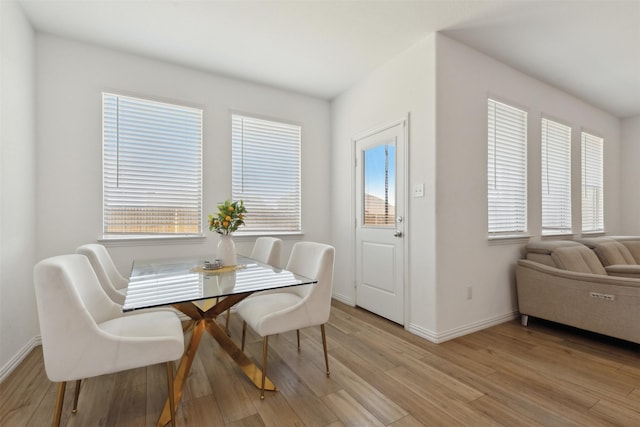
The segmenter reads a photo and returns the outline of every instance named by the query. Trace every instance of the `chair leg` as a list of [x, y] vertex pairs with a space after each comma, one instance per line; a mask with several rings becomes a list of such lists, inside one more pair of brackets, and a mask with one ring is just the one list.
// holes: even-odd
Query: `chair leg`
[[246, 330], [247, 325], [245, 321], [243, 321], [242, 335], [241, 342], [241, 351], [245, 352], [244, 351], [245, 344]]
[[73, 406], [72, 411], [73, 414], [77, 413], [77, 408], [80, 391], [81, 384], [81, 380], [79, 378], [76, 382], [76, 383]]
[[326, 340], [325, 325], [323, 324], [322, 323], [321, 328], [322, 337], [324, 354], [326, 369], [326, 376], [330, 376], [329, 364]]
[[63, 406], [65, 392], [66, 386], [66, 382], [60, 382], [58, 386], [58, 391], [54, 411], [52, 426], [55, 427], [59, 427], [60, 425], [62, 408]]
[[173, 368], [174, 370], [173, 362], [169, 361], [166, 365], [167, 371], [168, 393], [169, 401], [169, 405], [171, 420], [171, 426], [175, 427], [175, 409], [174, 403], [175, 405], [174, 394], [174, 375]]
[[264, 398], [265, 381], [267, 368], [267, 364], [268, 342], [268, 336], [265, 336], [263, 340], [263, 360], [262, 367], [261, 390], [261, 395], [260, 397], [262, 401]]
[[300, 330], [298, 330], [300, 329], [296, 330], [297, 338], [297, 348], [299, 352], [301, 348], [300, 343]]

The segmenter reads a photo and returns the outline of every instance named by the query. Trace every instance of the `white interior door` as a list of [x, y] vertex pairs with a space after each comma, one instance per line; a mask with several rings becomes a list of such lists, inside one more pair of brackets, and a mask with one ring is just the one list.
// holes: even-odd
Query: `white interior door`
[[355, 140], [355, 201], [356, 223], [355, 237], [356, 275], [356, 305], [366, 309], [400, 324], [404, 324], [404, 232], [406, 221], [404, 217], [405, 211], [405, 158], [406, 120], [402, 120], [388, 126], [382, 127]]

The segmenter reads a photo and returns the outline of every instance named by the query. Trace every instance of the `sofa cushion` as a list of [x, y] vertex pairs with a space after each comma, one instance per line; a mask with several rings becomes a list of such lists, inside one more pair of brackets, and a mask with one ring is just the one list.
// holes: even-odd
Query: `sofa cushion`
[[557, 267], [551, 256], [552, 253], [559, 248], [563, 247], [582, 246], [578, 243], [573, 241], [563, 240], [550, 240], [548, 241], [535, 241], [531, 242], [526, 245], [526, 259], [553, 267]]
[[600, 236], [598, 237], [586, 237], [576, 238], [575, 241], [587, 246], [591, 249], [594, 249], [597, 245], [602, 243], [615, 241], [615, 239], [611, 237], [607, 236]]
[[618, 241], [613, 240], [599, 243], [593, 249], [596, 254], [604, 266], [615, 265], [636, 264], [636, 261], [627, 247]]
[[575, 272], [607, 275], [607, 273], [605, 269], [594, 252], [585, 246], [578, 244], [578, 246], [569, 246], [561, 247], [553, 251], [551, 256], [557, 267], [566, 270]]
[[635, 260], [636, 264], [640, 264], [640, 236], [624, 236], [622, 237], [616, 237], [616, 240], [623, 244], [629, 251]]

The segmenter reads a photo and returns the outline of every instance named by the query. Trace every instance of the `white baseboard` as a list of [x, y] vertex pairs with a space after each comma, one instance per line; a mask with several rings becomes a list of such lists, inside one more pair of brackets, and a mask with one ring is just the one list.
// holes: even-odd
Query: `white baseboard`
[[352, 307], [355, 307], [355, 302], [353, 299], [340, 294], [332, 293], [332, 298], [343, 303]]
[[41, 344], [41, 336], [38, 335], [32, 338], [11, 360], [0, 369], [0, 383], [4, 381], [9, 375], [26, 357], [33, 349]]
[[412, 333], [435, 343], [441, 343], [452, 339], [488, 328], [514, 319], [518, 317], [519, 313], [515, 310], [514, 312], [466, 325], [443, 332], [439, 333], [431, 331], [415, 324], [409, 324], [407, 330]]

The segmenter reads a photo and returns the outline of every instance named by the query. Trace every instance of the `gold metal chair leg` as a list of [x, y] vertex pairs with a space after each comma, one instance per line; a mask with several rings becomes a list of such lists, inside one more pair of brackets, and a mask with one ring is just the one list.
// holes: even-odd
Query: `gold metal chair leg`
[[174, 370], [173, 362], [169, 361], [166, 365], [167, 370], [168, 392], [170, 405], [171, 426], [175, 427], [175, 412], [174, 401], [175, 403], [174, 396], [174, 373], [173, 368]]
[[301, 348], [300, 343], [300, 330], [298, 329], [296, 330], [297, 338], [297, 348], [299, 352]]
[[229, 324], [230, 320], [231, 308], [228, 308], [226, 312], [226, 316], [225, 325], [226, 331], [229, 336], [231, 335], [230, 333]]
[[66, 386], [66, 382], [60, 382], [58, 386], [58, 390], [54, 412], [53, 420], [52, 425], [54, 427], [59, 427], [60, 425], [62, 408], [63, 406], [65, 392]]
[[241, 344], [241, 351], [245, 352], [244, 351], [245, 343], [246, 331], [247, 325], [245, 321], [243, 321], [242, 335]]
[[323, 347], [325, 360], [326, 370], [326, 375], [330, 377], [329, 363], [328, 358], [327, 345], [326, 340], [325, 325], [323, 324], [322, 323], [321, 328]]
[[81, 381], [79, 378], [76, 382], [74, 398], [73, 406], [72, 411], [73, 414], [77, 413], [77, 408], [80, 391], [81, 385]]
[[260, 398], [263, 400], [264, 399], [265, 381], [266, 374], [267, 368], [267, 364], [268, 342], [268, 336], [265, 336], [263, 340], [263, 354], [262, 373], [261, 390], [261, 394]]

